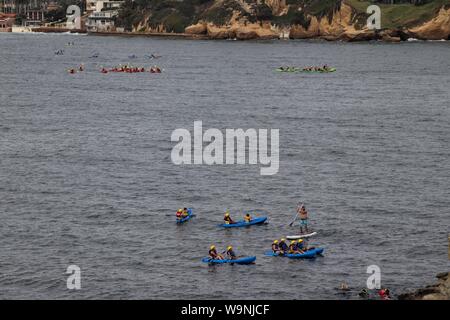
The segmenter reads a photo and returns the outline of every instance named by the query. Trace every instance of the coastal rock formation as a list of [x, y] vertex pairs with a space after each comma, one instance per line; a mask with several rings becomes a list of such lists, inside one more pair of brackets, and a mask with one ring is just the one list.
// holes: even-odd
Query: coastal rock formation
[[410, 29], [409, 31], [414, 38], [432, 40], [442, 40], [440, 39], [450, 40], [450, 9], [441, 8], [437, 16], [436, 17], [420, 26]]
[[236, 39], [241, 40], [247, 40], [254, 39], [258, 38], [258, 34], [255, 31], [251, 30], [242, 29], [238, 29], [236, 32]]
[[419, 289], [414, 292], [402, 294], [398, 296], [398, 300], [450, 300], [450, 272], [445, 272], [437, 275], [438, 281], [436, 284], [430, 285], [423, 288]]
[[206, 34], [212, 39], [233, 39], [235, 38], [239, 40], [262, 39], [274, 39], [279, 37], [278, 31], [272, 29], [270, 24], [242, 24], [238, 22], [234, 22], [233, 24], [225, 26], [217, 26], [213, 24], [207, 24], [206, 29]]
[[354, 9], [345, 3], [342, 3], [338, 10], [334, 11], [331, 20], [329, 16], [324, 16], [319, 18], [314, 16], [306, 16], [309, 20], [309, 24], [307, 27], [299, 25], [295, 25], [291, 27], [291, 31], [289, 37], [293, 39], [322, 38], [329, 40], [360, 41], [372, 40], [377, 38], [375, 33], [365, 28], [358, 30], [355, 26], [353, 19], [354, 13]]
[[129, 9], [121, 11], [123, 16], [119, 15], [118, 24], [123, 23], [125, 30], [136, 32], [153, 33], [172, 33], [206, 37], [212, 39], [241, 39], [239, 40], [284, 38], [297, 39], [319, 38], [328, 40], [357, 41], [380, 40], [390, 42], [404, 41], [411, 37], [431, 40], [450, 39], [450, 3], [443, 6], [442, 0], [430, 0], [420, 5], [410, 0], [401, 5], [406, 6], [405, 11], [396, 10], [399, 4], [384, 4], [383, 8], [392, 7], [392, 10], [383, 11], [383, 25], [389, 26], [379, 31], [368, 30], [366, 23], [368, 16], [365, 5], [356, 0], [211, 0], [198, 2], [171, 2], [166, 4], [163, 9], [155, 3], [149, 3], [145, 6], [138, 4], [131, 4]]
[[207, 35], [212, 39], [232, 39], [236, 37], [236, 35], [235, 31], [230, 28], [232, 27], [226, 26], [216, 26], [213, 24], [208, 24], [207, 27]]
[[206, 34], [207, 32], [207, 28], [206, 23], [201, 22], [197, 23], [197, 24], [189, 26], [185, 28], [185, 33], [190, 34], [198, 34], [196, 35]]
[[379, 33], [379, 35], [380, 39], [386, 42], [398, 42], [402, 41], [402, 37], [397, 32], [393, 32], [388, 30], [387, 31], [383, 31]]

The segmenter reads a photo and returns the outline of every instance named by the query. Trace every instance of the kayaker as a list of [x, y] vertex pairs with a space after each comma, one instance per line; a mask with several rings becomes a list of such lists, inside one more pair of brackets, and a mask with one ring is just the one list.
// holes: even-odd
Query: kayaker
[[279, 245], [279, 251], [280, 253], [285, 254], [288, 250], [288, 244], [287, 246], [286, 241], [284, 238], [280, 240]]
[[231, 219], [229, 212], [227, 211], [224, 216], [225, 225], [226, 224], [234, 224], [235, 222], [235, 221]]
[[278, 240], [274, 240], [272, 244], [272, 249], [273, 253], [278, 253], [280, 251], [279, 247]]
[[209, 255], [212, 259], [223, 260], [223, 256], [217, 253], [217, 251], [215, 245], [212, 245], [210, 246]]
[[297, 244], [297, 250], [301, 253], [305, 253], [303, 252], [308, 250], [305, 242], [303, 239], [298, 239]]
[[236, 255], [234, 251], [233, 250], [232, 246], [228, 246], [226, 252], [227, 257], [232, 260], [236, 259]]
[[365, 288], [363, 288], [358, 294], [360, 297], [365, 299], [369, 298], [369, 293], [367, 289]]
[[152, 66], [150, 69], [150, 72], [153, 73], [161, 73], [161, 69], [160, 68], [156, 66]]
[[84, 71], [84, 66], [82, 63], [79, 67], [79, 71], [81, 72]]
[[352, 289], [349, 287], [347, 283], [343, 282], [342, 282], [339, 287], [335, 288], [338, 290], [338, 293], [346, 296], [351, 293]]
[[[313, 250], [316, 248], [314, 247], [310, 247], [307, 240], [300, 239], [298, 241], [300, 242], [299, 247], [302, 251], [306, 252], [307, 251]], [[301, 240], [301, 242], [299, 241]]]
[[289, 247], [288, 249], [290, 254], [302, 253], [303, 252], [299, 252], [297, 245], [297, 242], [293, 240], [290, 243]]
[[248, 213], [247, 213], [244, 218], [244, 221], [247, 223], [251, 222], [252, 219], [250, 214]]
[[391, 299], [390, 294], [390, 290], [386, 288], [379, 290], [379, 295], [382, 300], [389, 300]]
[[298, 212], [300, 216], [300, 233], [303, 233], [303, 227], [305, 227], [305, 232], [308, 232], [308, 213], [304, 205], [303, 204], [300, 208], [300, 209]]

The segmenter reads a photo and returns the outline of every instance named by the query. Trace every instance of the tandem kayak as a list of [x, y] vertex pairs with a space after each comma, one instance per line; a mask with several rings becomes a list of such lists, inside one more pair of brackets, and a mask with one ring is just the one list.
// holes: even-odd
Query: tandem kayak
[[278, 72], [288, 72], [286, 73], [292, 72], [290, 73], [297, 72], [298, 72], [302, 69], [295, 67], [291, 67], [287, 69], [278, 68], [274, 70]]
[[251, 222], [239, 221], [233, 224], [219, 224], [218, 227], [228, 228], [243, 227], [247, 227], [252, 225], [256, 225], [264, 223], [267, 219], [267, 217], [262, 217], [258, 218], [255, 218], [250, 221]]
[[305, 70], [303, 69], [298, 72], [313, 73], [328, 73], [335, 72], [336, 70], [336, 68], [329, 68], [326, 70]]
[[293, 259], [304, 259], [313, 258], [316, 256], [316, 252], [313, 248], [313, 250], [310, 250], [302, 254], [282, 254], [274, 253], [273, 251], [269, 251], [265, 252], [266, 257], [267, 256], [282, 257], [287, 257]]
[[177, 219], [176, 223], [179, 224], [181, 224], [191, 219], [194, 215], [191, 208], [189, 208], [188, 211], [188, 215], [185, 217], [181, 219]]
[[274, 70], [278, 72], [293, 73], [299, 72], [310, 73], [328, 73], [335, 72], [336, 70], [336, 68], [329, 68], [326, 70], [307, 70], [295, 67], [296, 68], [292, 67], [288, 69], [284, 69], [278, 68]]
[[213, 259], [209, 257], [206, 257], [202, 259], [202, 262], [206, 263], [215, 264], [223, 264], [227, 263], [238, 264], [243, 264], [241, 265], [249, 264], [253, 263], [256, 259], [256, 257], [254, 256], [248, 256], [250, 257], [245, 257], [234, 259], [227, 259], [221, 260]]

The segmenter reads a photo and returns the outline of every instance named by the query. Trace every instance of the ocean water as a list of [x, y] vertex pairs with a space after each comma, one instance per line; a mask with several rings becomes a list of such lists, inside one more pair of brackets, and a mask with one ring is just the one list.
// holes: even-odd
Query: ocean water
[[[396, 294], [433, 282], [434, 274], [449, 270], [448, 249], [450, 194], [450, 46], [449, 42], [369, 43], [349, 43], [310, 41], [273, 41], [261, 42], [172, 40], [164, 39], [34, 34], [0, 34], [0, 298], [65, 299], [357, 299], [357, 292], [366, 285], [368, 265], [380, 266], [382, 284]], [[277, 175], [260, 176], [260, 165], [174, 165], [171, 160], [171, 133], [179, 127], [192, 131], [195, 120], [202, 120], [204, 128], [280, 129], [280, 169]], [[310, 213], [310, 227], [319, 233], [310, 243], [325, 248], [324, 257], [303, 262], [263, 256], [274, 239], [299, 232], [297, 227], [288, 227], [298, 201], [305, 203]], [[230, 243], [240, 255], [257, 255], [254, 266], [227, 265], [211, 267], [201, 262], [212, 243], [221, 249]], [[246, 212], [270, 217], [267, 225], [244, 229], [222, 230], [217, 227], [226, 208], [238, 219]], [[161, 74], [100, 74], [101, 66], [109, 68], [122, 62], [147, 67], [158, 63], [165, 71]], [[276, 73], [273, 69], [281, 65], [325, 65], [336, 66], [337, 72], [328, 74]], [[82, 290], [67, 290], [68, 265], [80, 266]], [[183, 226], [175, 225], [175, 210], [183, 206], [192, 207], [197, 216]], [[344, 281], [354, 290], [345, 295], [339, 294], [336, 289]], [[86, 71], [72, 75], [65, 71], [84, 62]], [[163, 56], [156, 61], [144, 57], [152, 52]], [[62, 57], [53, 53], [64, 48]]]

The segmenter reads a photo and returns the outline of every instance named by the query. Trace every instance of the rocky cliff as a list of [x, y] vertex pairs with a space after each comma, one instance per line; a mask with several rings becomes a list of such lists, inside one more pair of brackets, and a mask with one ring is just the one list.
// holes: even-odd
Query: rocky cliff
[[412, 36], [419, 39], [423, 39], [436, 40], [445, 39], [450, 40], [450, 8], [446, 9], [443, 6], [439, 11], [435, 18], [432, 19], [419, 26], [410, 29], [409, 31]]
[[242, 40], [284, 38], [299, 39], [322, 38], [328, 40], [358, 41], [371, 40], [399, 41], [413, 38], [434, 40], [443, 39], [450, 39], [450, 0], [426, 0], [412, 3], [390, 4], [380, 4], [382, 15], [382, 29], [375, 31], [367, 29], [366, 22], [369, 16], [366, 12], [367, 7], [373, 3], [366, 0], [198, 0], [172, 1], [160, 0], [138, 1], [127, 1], [118, 19], [128, 30], [136, 32], [172, 32], [206, 36], [212, 39], [221, 39], [234, 38]]

